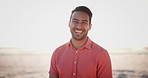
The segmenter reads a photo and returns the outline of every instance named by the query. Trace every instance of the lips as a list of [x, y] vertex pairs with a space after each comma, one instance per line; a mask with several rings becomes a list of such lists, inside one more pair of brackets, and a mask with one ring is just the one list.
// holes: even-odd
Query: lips
[[75, 34], [76, 33], [82, 34], [84, 32], [81, 30], [75, 30]]

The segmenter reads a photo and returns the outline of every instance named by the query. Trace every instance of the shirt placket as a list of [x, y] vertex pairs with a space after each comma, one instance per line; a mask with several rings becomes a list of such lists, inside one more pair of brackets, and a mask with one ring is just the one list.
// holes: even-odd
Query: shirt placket
[[77, 78], [77, 69], [78, 57], [78, 51], [75, 52], [74, 63], [74, 67], [73, 74], [73, 78]]

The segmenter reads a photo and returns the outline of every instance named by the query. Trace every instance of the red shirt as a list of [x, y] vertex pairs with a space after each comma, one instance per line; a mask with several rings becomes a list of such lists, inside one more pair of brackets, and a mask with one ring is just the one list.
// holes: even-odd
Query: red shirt
[[95, 43], [88, 39], [87, 43], [81, 48], [77, 50], [72, 46], [71, 42], [69, 42], [63, 45], [56, 49], [52, 56], [51, 60], [51, 64], [49, 73], [54, 76], [61, 78], [112, 78], [112, 71], [110, 58], [108, 52], [104, 49]]

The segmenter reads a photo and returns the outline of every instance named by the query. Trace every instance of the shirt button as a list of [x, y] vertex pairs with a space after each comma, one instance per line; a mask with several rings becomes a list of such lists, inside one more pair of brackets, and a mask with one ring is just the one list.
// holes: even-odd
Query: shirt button
[[75, 52], [78, 53], [78, 51]]
[[76, 61], [73, 63], [76, 64]]
[[73, 75], [76, 75], [74, 72]]

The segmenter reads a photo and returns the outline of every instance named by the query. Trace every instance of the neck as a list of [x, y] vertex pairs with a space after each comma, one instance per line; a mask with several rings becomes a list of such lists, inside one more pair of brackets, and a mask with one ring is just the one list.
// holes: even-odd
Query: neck
[[74, 40], [76, 39], [72, 38], [72, 44], [76, 50], [77, 49], [78, 49], [84, 46], [88, 39], [88, 37], [85, 38], [81, 40]]

